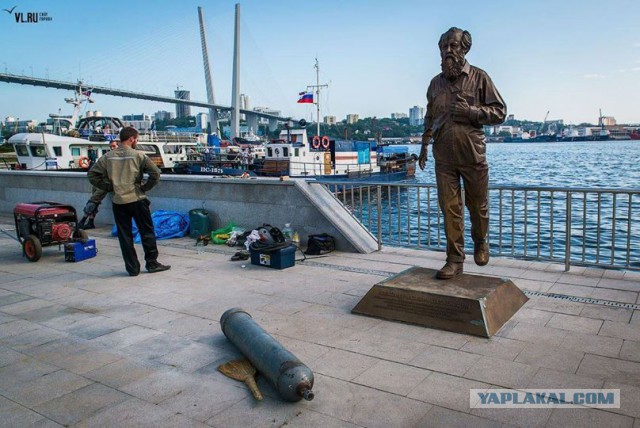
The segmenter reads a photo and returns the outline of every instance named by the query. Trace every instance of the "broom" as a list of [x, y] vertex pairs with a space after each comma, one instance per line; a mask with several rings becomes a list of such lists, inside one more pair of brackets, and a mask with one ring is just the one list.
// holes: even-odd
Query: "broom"
[[224, 375], [235, 380], [243, 382], [247, 385], [256, 400], [263, 400], [263, 397], [255, 381], [256, 368], [246, 359], [241, 359], [228, 362], [219, 366], [218, 369]]

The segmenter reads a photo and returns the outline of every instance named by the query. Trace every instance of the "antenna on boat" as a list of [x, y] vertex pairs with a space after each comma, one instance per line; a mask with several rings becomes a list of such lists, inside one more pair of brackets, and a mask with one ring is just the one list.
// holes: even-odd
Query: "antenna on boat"
[[82, 85], [82, 81], [78, 81], [78, 85], [75, 90], [74, 97], [72, 98], [65, 98], [66, 103], [73, 104], [74, 108], [71, 120], [71, 127], [74, 128], [79, 117], [80, 111], [83, 104], [87, 103], [92, 103], [95, 101], [90, 98], [93, 89], [83, 89]]
[[320, 89], [324, 87], [328, 87], [328, 84], [320, 85], [319, 80], [319, 62], [316, 56], [314, 68], [316, 69], [316, 85], [308, 85], [307, 90], [311, 89], [315, 89], [316, 97], [314, 101], [317, 107], [317, 136], [320, 136]]

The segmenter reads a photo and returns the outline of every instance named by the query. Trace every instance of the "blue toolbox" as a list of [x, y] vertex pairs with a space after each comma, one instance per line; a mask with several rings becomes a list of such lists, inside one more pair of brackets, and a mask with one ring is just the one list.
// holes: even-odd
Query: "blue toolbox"
[[264, 266], [276, 269], [285, 269], [295, 265], [295, 257], [296, 247], [293, 245], [282, 248], [274, 249], [265, 248], [263, 249], [250, 247], [251, 264], [259, 266]]
[[76, 242], [68, 243], [64, 245], [65, 261], [72, 262], [77, 262], [92, 258], [97, 255], [97, 249], [96, 244], [94, 239], [90, 239], [85, 242]]

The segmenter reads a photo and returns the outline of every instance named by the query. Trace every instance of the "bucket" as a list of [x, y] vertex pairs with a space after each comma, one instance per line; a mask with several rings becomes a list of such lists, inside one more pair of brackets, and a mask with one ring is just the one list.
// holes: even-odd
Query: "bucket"
[[193, 209], [189, 211], [190, 231], [190, 238], [197, 238], [202, 235], [206, 235], [208, 236], [211, 230], [211, 221], [208, 215], [208, 211], [204, 209]]

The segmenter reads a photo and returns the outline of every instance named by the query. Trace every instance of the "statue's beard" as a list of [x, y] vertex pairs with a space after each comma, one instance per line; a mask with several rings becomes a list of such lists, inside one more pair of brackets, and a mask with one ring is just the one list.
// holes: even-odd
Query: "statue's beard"
[[454, 80], [458, 78], [461, 74], [464, 66], [465, 60], [464, 56], [457, 56], [453, 54], [448, 54], [443, 60], [441, 64], [442, 71], [445, 77], [449, 80]]

